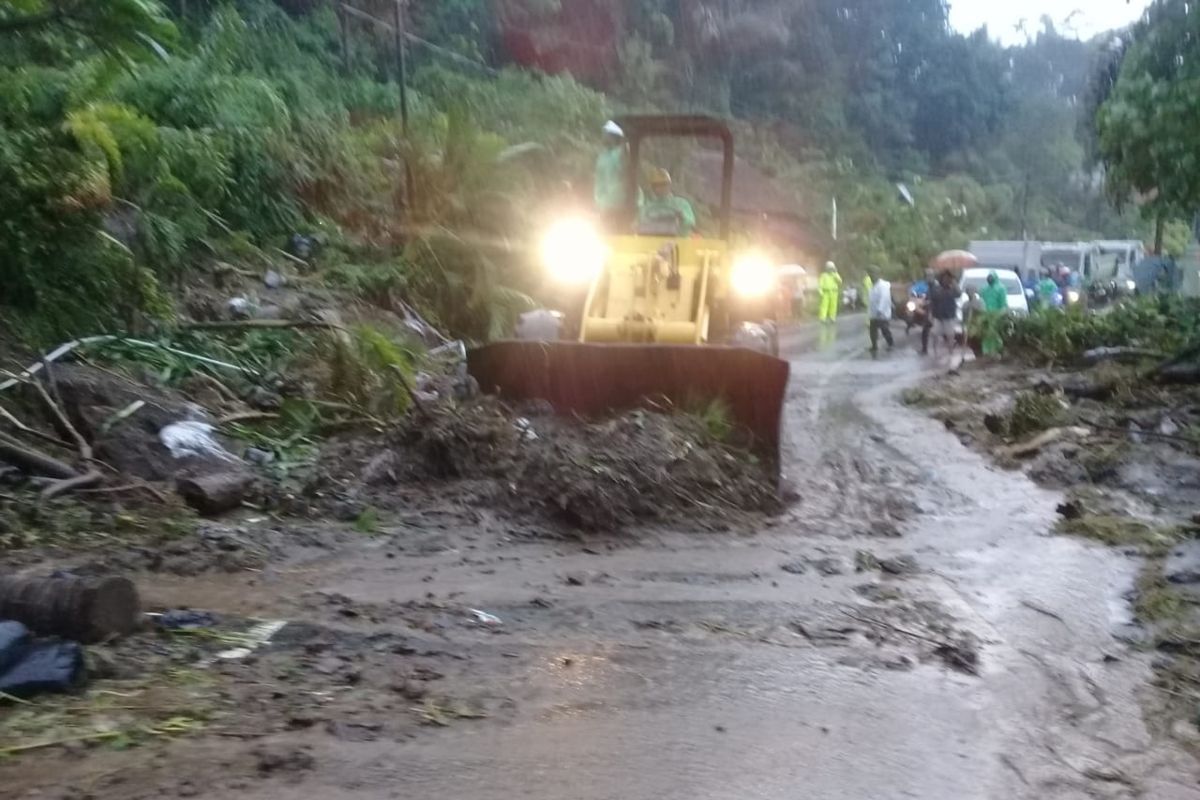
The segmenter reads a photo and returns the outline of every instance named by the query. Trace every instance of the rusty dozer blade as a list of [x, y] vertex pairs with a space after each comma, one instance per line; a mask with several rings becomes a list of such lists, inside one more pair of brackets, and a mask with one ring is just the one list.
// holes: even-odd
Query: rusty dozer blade
[[595, 344], [564, 342], [502, 341], [469, 351], [468, 369], [483, 391], [513, 400], [545, 400], [559, 413], [592, 417], [648, 405], [664, 398], [677, 408], [694, 408], [696, 403], [719, 398], [726, 403], [736, 425], [750, 435], [752, 449], [768, 460], [777, 477], [780, 460], [782, 414], [790, 366], [784, 360], [743, 348], [712, 346], [637, 344]]

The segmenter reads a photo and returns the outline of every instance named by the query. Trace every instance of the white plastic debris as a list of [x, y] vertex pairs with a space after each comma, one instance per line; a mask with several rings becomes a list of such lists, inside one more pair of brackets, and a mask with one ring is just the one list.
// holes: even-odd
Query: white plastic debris
[[166, 426], [160, 430], [159, 437], [161, 442], [176, 459], [191, 457], [214, 457], [223, 460], [237, 462], [238, 458], [224, 449], [214, 436], [217, 428], [206, 422], [191, 420], [184, 420]]
[[521, 436], [523, 441], [536, 441], [539, 437], [533, 426], [532, 422], [528, 419], [520, 416], [513, 421], [513, 426]]
[[263, 282], [266, 287], [270, 289], [278, 289], [286, 284], [286, 279], [282, 274], [277, 271], [272, 269], [266, 271], [263, 278]]
[[515, 331], [517, 339], [527, 341], [557, 341], [562, 338], [565, 317], [561, 312], [543, 309], [523, 313], [519, 316]]
[[484, 611], [476, 609], [469, 609], [470, 613], [474, 616], [475, 620], [481, 624], [492, 626], [503, 625], [502, 621], [499, 617]]
[[245, 297], [234, 297], [228, 301], [227, 306], [230, 316], [236, 319], [249, 319], [254, 315], [256, 308], [255, 304]]

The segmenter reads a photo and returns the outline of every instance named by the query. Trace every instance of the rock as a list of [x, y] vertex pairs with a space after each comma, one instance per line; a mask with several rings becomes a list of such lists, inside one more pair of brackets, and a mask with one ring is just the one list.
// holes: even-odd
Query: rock
[[828, 577], [840, 575], [844, 574], [846, 568], [844, 562], [836, 558], [822, 558], [810, 562], [813, 567], [822, 575]]
[[1077, 500], [1072, 499], [1058, 505], [1056, 508], [1057, 513], [1067, 520], [1072, 520], [1080, 518], [1084, 512], [1082, 504]]
[[246, 402], [258, 410], [269, 411], [273, 411], [281, 407], [283, 401], [281, 396], [276, 392], [262, 386], [255, 386], [246, 397]]
[[1158, 433], [1165, 436], [1173, 436], [1178, 434], [1180, 430], [1180, 426], [1176, 423], [1168, 416], [1164, 416], [1158, 427]]
[[270, 289], [278, 289], [287, 284], [286, 278], [281, 274], [274, 270], [267, 270], [263, 277], [263, 282], [266, 287]]
[[280, 306], [273, 304], [269, 304], [258, 307], [253, 314], [253, 318], [259, 320], [281, 320], [286, 318], [285, 310]]
[[579, 573], [573, 573], [565, 576], [564, 579], [565, 583], [569, 586], [577, 587], [586, 585], [587, 580], [587, 576]]
[[178, 479], [176, 488], [181, 497], [194, 509], [203, 515], [214, 516], [238, 508], [246, 497], [253, 483], [253, 477], [248, 473], [237, 471], [230, 471], [191, 477], [186, 477]]
[[258, 772], [264, 775], [288, 772], [312, 770], [316, 764], [312, 755], [298, 748], [280, 749], [269, 747], [263, 747], [252, 750], [252, 755], [256, 759]]
[[1171, 583], [1179, 585], [1200, 583], [1200, 541], [1191, 541], [1172, 550], [1164, 565], [1164, 577]]
[[919, 571], [919, 567], [915, 558], [910, 555], [904, 555], [902, 556], [879, 559], [879, 568], [884, 572], [892, 575], [901, 576], [914, 574]]
[[1007, 430], [1007, 420], [1003, 415], [992, 412], [984, 415], [983, 419], [984, 427], [992, 434], [998, 436], [1002, 436], [1006, 434]]
[[250, 447], [245, 450], [243, 457], [248, 462], [260, 466], [265, 466], [274, 462], [275, 456], [273, 452], [257, 448]]
[[802, 561], [794, 561], [785, 563], [780, 566], [781, 570], [790, 574], [799, 575], [805, 574], [807, 570], [807, 565]]
[[363, 723], [328, 720], [325, 725], [327, 733], [342, 741], [358, 743], [374, 741], [378, 739], [383, 726], [378, 723]]

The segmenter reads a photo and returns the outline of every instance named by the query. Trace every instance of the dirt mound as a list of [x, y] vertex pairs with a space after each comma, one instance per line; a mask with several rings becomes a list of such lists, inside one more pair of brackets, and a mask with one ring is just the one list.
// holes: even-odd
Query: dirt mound
[[710, 433], [698, 417], [638, 410], [595, 422], [531, 413], [525, 417], [486, 397], [468, 405], [430, 409], [427, 414], [415, 414], [392, 436], [389, 448], [366, 464], [361, 473], [364, 483], [377, 486], [390, 483], [481, 482], [479, 493], [514, 510], [540, 512], [571, 526], [592, 531], [616, 530], [636, 521], [668, 521], [674, 519], [719, 518], [734, 512], [774, 512], [780, 508], [778, 493], [765, 467], [749, 454], [728, 445]]

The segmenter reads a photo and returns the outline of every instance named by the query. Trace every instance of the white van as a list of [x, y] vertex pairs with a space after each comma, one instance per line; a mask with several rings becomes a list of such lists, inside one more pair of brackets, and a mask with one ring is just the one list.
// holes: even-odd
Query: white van
[[1009, 312], [1020, 315], [1027, 315], [1029, 311], [1028, 301], [1020, 278], [1015, 271], [1008, 269], [972, 268], [964, 270], [960, 286], [964, 292], [973, 291], [977, 293], [981, 292], [987, 281], [987, 277], [991, 272], [995, 272], [1006, 291]]

